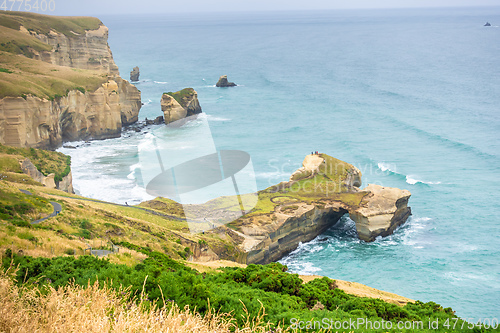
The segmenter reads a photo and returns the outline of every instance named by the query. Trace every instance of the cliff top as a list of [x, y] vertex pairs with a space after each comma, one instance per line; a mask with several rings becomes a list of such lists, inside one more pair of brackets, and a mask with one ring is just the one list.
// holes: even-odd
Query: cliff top
[[19, 31], [21, 26], [22, 26], [30, 32], [35, 32], [39, 34], [47, 34], [51, 31], [55, 31], [70, 37], [78, 34], [82, 34], [89, 30], [96, 30], [103, 24], [99, 19], [92, 17], [69, 17], [46, 15], [27, 12], [3, 11], [0, 14], [0, 25], [13, 30]]

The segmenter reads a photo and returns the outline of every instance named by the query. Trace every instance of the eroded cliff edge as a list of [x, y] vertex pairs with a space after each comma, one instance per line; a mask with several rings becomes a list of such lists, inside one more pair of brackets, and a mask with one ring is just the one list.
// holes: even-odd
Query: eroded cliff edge
[[305, 157], [302, 167], [292, 174], [290, 181], [282, 183], [259, 192], [259, 203], [253, 212], [231, 223], [231, 227], [240, 233], [244, 240], [237, 245], [242, 251], [241, 262], [263, 264], [278, 260], [298, 247], [300, 242], [308, 242], [324, 232], [338, 222], [342, 216], [348, 213], [355, 222], [359, 238], [366, 241], [373, 241], [376, 237], [389, 235], [411, 215], [411, 210], [407, 204], [411, 194], [407, 191], [375, 185], [370, 185], [360, 190], [362, 173], [351, 164], [339, 160], [325, 154], [312, 154]]
[[0, 38], [1, 42], [0, 55], [2, 66], [0, 73], [0, 143], [18, 147], [56, 148], [66, 141], [113, 138], [120, 136], [122, 127], [136, 122], [141, 105], [140, 91], [120, 76], [107, 41], [108, 29], [98, 19], [82, 17], [59, 17], [16, 12], [0, 14]]

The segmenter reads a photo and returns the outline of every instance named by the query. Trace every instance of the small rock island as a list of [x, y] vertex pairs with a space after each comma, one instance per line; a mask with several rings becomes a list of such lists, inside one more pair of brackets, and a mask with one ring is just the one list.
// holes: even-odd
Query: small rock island
[[134, 69], [130, 72], [130, 81], [133, 82], [138, 82], [139, 80], [140, 72], [139, 67], [135, 66], [137, 67], [132, 68]]
[[238, 86], [233, 82], [229, 82], [227, 78], [227, 75], [222, 75], [219, 79], [216, 85], [216, 87], [231, 87]]

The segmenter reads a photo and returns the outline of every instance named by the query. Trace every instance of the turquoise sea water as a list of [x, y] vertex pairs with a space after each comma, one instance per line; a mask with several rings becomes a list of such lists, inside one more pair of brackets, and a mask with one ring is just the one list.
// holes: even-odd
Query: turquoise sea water
[[[309, 152], [317, 150], [354, 164], [363, 172], [363, 184], [376, 183], [410, 190], [413, 216], [391, 236], [369, 243], [358, 241], [352, 220], [347, 219], [308, 244], [303, 244], [283, 260], [294, 272], [323, 275], [361, 283], [423, 301], [433, 301], [454, 309], [460, 316], [470, 318], [500, 317], [500, 245], [499, 240], [500, 186], [500, 7], [490, 8], [305, 12], [234, 14], [194, 14], [128, 17], [112, 16], [100, 18], [110, 29], [109, 43], [123, 78], [136, 65], [142, 70], [139, 84], [144, 104], [139, 118], [154, 118], [160, 114], [160, 93], [195, 87], [218, 149], [242, 149], [252, 156], [259, 190], [287, 179]], [[137, 147], [147, 131], [166, 131], [164, 126], [154, 126], [139, 133], [127, 131], [122, 138], [84, 144], [76, 150], [60, 149], [73, 157], [74, 186], [84, 195], [110, 201], [135, 203], [146, 198], [134, 180], [139, 161]], [[223, 73], [240, 86], [228, 89], [214, 88], [218, 78]], [[192, 143], [184, 137], [178, 139], [180, 152]], [[493, 27], [482, 27], [487, 20]]]

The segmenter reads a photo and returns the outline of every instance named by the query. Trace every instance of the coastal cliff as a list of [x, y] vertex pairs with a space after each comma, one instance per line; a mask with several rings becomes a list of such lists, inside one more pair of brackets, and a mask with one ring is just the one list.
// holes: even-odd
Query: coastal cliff
[[58, 147], [64, 142], [68, 141], [112, 138], [121, 136], [122, 126], [134, 123], [137, 119], [140, 106], [140, 93], [128, 82], [117, 77], [103, 84], [93, 92], [76, 90], [69, 91], [67, 95], [51, 100], [30, 95], [24, 97], [6, 97], [0, 100], [0, 143], [17, 147], [32, 147], [48, 149]]
[[127, 81], [121, 78], [107, 42], [108, 30], [98, 19], [85, 17], [60, 17], [14, 12], [12, 13], [0, 13], [0, 41], [0, 59], [2, 66], [0, 73], [0, 143], [18, 147], [34, 147], [48, 149], [56, 148], [66, 141], [114, 138], [120, 136], [122, 127], [136, 122], [142, 104], [140, 91]]
[[42, 42], [51, 46], [53, 50], [47, 51], [34, 52], [34, 59], [61, 66], [65, 66], [75, 68], [104, 71], [110, 74], [119, 75], [118, 67], [115, 63], [109, 46], [107, 42], [108, 36], [108, 28], [101, 23], [98, 29], [77, 33], [72, 33], [68, 36], [63, 33], [51, 30], [46, 34], [40, 34], [33, 30], [29, 31], [23, 26], [20, 27], [20, 31], [36, 38]]

